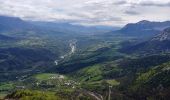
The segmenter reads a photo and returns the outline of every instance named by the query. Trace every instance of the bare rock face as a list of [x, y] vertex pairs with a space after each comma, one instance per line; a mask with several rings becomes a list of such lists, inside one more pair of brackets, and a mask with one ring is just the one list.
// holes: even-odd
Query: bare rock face
[[133, 45], [129, 47], [125, 47], [125, 48], [119, 50], [127, 53], [143, 53], [141, 54], [146, 53], [151, 53], [149, 54], [154, 53], [169, 53], [170, 51], [170, 27], [165, 29], [157, 35], [151, 39], [147, 41], [137, 44]]
[[166, 28], [163, 32], [154, 37], [151, 41], [161, 41], [170, 40], [170, 28]]

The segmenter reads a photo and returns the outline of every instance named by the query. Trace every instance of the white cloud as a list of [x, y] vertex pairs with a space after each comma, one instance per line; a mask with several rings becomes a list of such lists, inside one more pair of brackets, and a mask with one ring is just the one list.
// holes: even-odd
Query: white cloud
[[3, 15], [7, 15], [20, 17], [24, 19], [34, 20], [53, 21], [67, 21], [75, 24], [94, 25], [123, 25], [130, 22], [134, 22], [145, 19], [148, 20], [162, 21], [166, 20], [170, 20], [170, 0], [0, 0], [0, 14]]

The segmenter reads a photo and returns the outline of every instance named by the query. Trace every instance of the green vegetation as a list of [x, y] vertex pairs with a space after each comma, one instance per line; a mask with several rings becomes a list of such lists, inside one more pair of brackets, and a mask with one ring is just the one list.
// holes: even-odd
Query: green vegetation
[[14, 84], [12, 82], [9, 82], [5, 83], [0, 83], [0, 99], [4, 98], [9, 92], [15, 88]]
[[[139, 98], [144, 97], [146, 97], [152, 99], [158, 98], [156, 99], [161, 99], [161, 98], [166, 100], [168, 98], [169, 94], [167, 93], [169, 93], [170, 83], [169, 85], [170, 81], [170, 75], [169, 70], [170, 66], [170, 62], [168, 62], [163, 64], [162, 64], [149, 69], [149, 70], [145, 72], [141, 72], [135, 80], [133, 84], [131, 85], [129, 90], [130, 90], [132, 94], [137, 95], [138, 95], [138, 99]], [[139, 96], [139, 95], [141, 95], [143, 96]]]
[[97, 81], [102, 79], [102, 76], [101, 65], [93, 65], [95, 66], [90, 66], [78, 71], [77, 73], [76, 71], [76, 75], [74, 72], [73, 74], [75, 77], [79, 76], [81, 77], [78, 77], [78, 80], [83, 81], [81, 82], [88, 81]]
[[1, 83], [0, 86], [0, 91], [6, 91], [10, 90], [14, 88], [14, 85], [11, 83]]
[[26, 90], [20, 90], [18, 91], [17, 91], [11, 94], [6, 96], [6, 98], [9, 98], [23, 100], [61, 100], [63, 99], [55, 95], [55, 93], [49, 92], [34, 91]]
[[[42, 81], [45, 80], [49, 80], [51, 78], [55, 78], [60, 76], [57, 74], [45, 73], [42, 74], [37, 74], [34, 76], [32, 77], [34, 77], [38, 80]], [[64, 77], [64, 76], [63, 75], [63, 77]]]
[[13, 94], [8, 95], [5, 97], [6, 99], [11, 98], [9, 99], [25, 100], [71, 100], [69, 99], [74, 100], [95, 100], [94, 97], [90, 96], [90, 95], [83, 92], [75, 91], [61, 91], [56, 93], [54, 92], [45, 91], [41, 92], [43, 91], [31, 90], [19, 90], [12, 93]]
[[117, 86], [121, 83], [119, 82], [114, 79], [112, 80], [107, 80], [107, 83], [113, 86]]
[[[6, 99], [27, 100], [96, 100], [96, 97], [102, 100], [108, 100], [109, 97], [114, 100], [167, 100], [170, 92], [170, 56], [169, 52], [161, 52], [160, 50], [161, 46], [153, 50], [148, 48], [157, 47], [157, 41], [155, 45], [145, 42], [139, 45], [135, 45], [141, 41], [136, 42], [136, 38], [115, 34], [103, 35], [105, 34], [97, 35], [84, 35], [80, 34], [74, 35], [74, 33], [65, 33], [49, 30], [40, 31], [34, 30], [31, 31], [20, 31], [5, 33], [13, 39], [10, 41], [6, 41], [7, 37], [3, 40], [0, 40], [0, 93], [0, 97], [3, 98], [7, 94]], [[76, 53], [67, 55], [70, 51], [70, 41], [76, 40]], [[54, 61], [58, 60], [58, 65], [55, 65]], [[168, 51], [166, 47], [162, 49]], [[133, 52], [134, 47], [135, 51]]]

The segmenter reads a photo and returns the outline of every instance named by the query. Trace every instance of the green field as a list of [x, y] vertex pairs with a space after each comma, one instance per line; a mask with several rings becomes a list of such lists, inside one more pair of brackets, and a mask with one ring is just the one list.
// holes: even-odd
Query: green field
[[[44, 80], [48, 80], [52, 78], [57, 78], [61, 76], [58, 74], [46, 73], [42, 73], [44, 74], [37, 74], [32, 77], [36, 78], [38, 80], [43, 81]], [[63, 76], [64, 78], [66, 77], [64, 76]]]

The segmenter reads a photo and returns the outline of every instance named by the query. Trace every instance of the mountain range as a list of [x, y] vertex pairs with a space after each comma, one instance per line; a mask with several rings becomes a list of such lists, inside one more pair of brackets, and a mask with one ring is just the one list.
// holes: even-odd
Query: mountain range
[[145, 20], [141, 20], [143, 21], [140, 21], [136, 23], [130, 23], [126, 25], [122, 28], [119, 30], [111, 32], [110, 34], [113, 33], [120, 33], [127, 36], [132, 36], [140, 38], [144, 37], [146, 38], [150, 38], [155, 35], [159, 33], [163, 30], [168, 27], [170, 27], [170, 21], [158, 22], [154, 22]]
[[0, 99], [2, 95], [4, 99], [15, 100], [71, 100], [69, 99], [76, 100], [169, 100], [170, 76], [169, 70], [170, 62], [170, 21], [160, 22], [153, 22], [145, 20], [135, 23], [129, 23], [120, 29], [116, 29], [106, 26], [89, 26], [73, 25], [69, 23], [46, 22], [34, 21], [26, 21], [16, 17], [0, 16], [0, 91]]
[[23, 20], [17, 17], [0, 16], [0, 32], [9, 31], [23, 31], [27, 30], [28, 32], [28, 30], [35, 31], [53, 31], [65, 33], [72, 33], [85, 35], [86, 34], [98, 34], [108, 32], [112, 30], [115, 30], [120, 28], [118, 27], [102, 26], [85, 26], [77, 25], [73, 25], [69, 23], [53, 22], [33, 21], [29, 21]]

